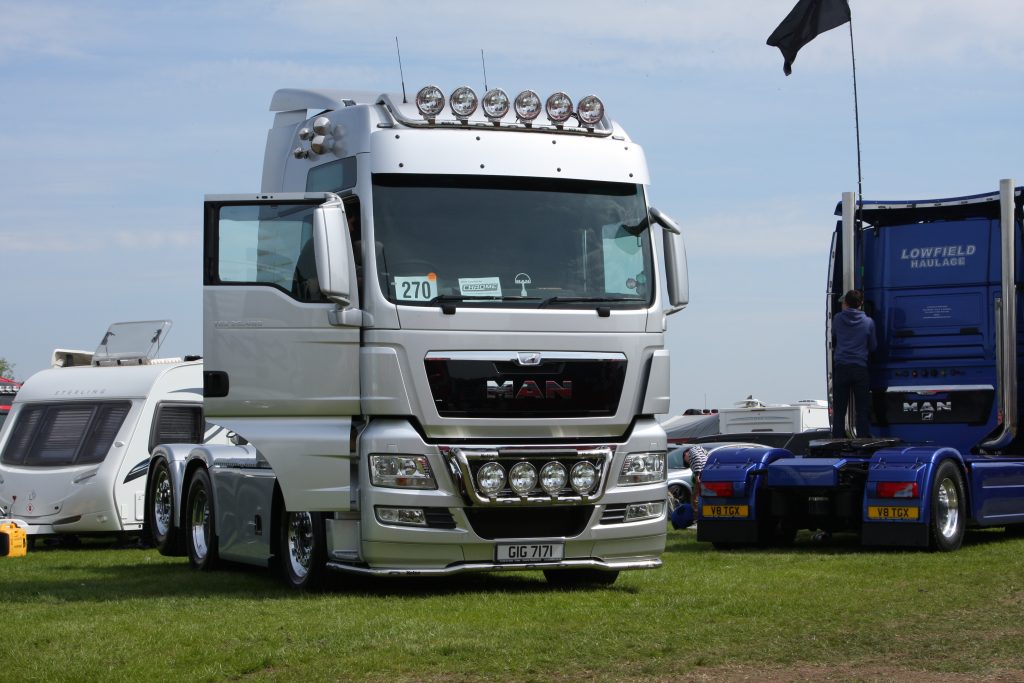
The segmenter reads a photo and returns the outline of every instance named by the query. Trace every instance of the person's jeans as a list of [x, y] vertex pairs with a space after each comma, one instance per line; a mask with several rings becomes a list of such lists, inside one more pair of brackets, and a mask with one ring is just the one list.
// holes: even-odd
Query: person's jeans
[[852, 391], [855, 409], [856, 437], [870, 437], [870, 425], [869, 421], [870, 409], [869, 374], [867, 367], [843, 364], [836, 364], [833, 368], [833, 411], [832, 434], [834, 438], [845, 438], [846, 416]]

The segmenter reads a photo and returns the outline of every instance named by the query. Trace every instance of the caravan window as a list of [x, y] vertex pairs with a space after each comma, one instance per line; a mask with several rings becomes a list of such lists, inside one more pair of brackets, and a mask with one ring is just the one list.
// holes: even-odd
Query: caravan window
[[100, 463], [104, 460], [131, 407], [130, 401], [51, 404], [26, 405], [21, 409], [11, 430], [11, 434], [0, 459], [5, 464], [29, 466], [62, 466]]
[[158, 406], [154, 419], [149, 446], [151, 452], [158, 444], [177, 443], [202, 443], [205, 424], [201, 405], [191, 404], [180, 404], [166, 403]]

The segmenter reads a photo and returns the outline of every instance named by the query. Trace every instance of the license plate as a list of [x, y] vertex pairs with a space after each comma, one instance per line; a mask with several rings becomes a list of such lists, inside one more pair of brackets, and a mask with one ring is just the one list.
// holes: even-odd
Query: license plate
[[745, 505], [724, 505], [720, 504], [714, 505], [705, 503], [702, 507], [702, 516], [705, 517], [744, 518], [749, 516], [749, 506]]
[[560, 561], [564, 556], [564, 544], [559, 543], [543, 544], [497, 544], [496, 549], [496, 562], [503, 563], [522, 563]]
[[894, 506], [868, 506], [868, 518], [880, 520], [915, 520], [919, 519], [919, 509], [916, 507]]

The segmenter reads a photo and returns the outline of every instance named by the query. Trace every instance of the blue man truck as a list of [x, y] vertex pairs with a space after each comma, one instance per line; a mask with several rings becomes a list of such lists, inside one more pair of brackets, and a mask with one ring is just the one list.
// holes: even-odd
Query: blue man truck
[[1022, 315], [1018, 294], [1024, 286], [1024, 250], [1022, 236], [1022, 189], [1003, 179], [999, 192], [927, 201], [861, 201], [859, 211], [854, 193], [844, 193], [831, 251], [826, 324], [827, 356], [831, 360], [831, 320], [845, 291], [857, 287], [865, 292], [865, 312], [875, 320], [879, 346], [870, 359], [871, 393], [871, 434], [854, 437], [848, 423], [847, 438], [815, 441], [806, 454], [798, 456], [782, 448], [756, 447], [720, 449], [709, 459], [702, 476], [698, 539], [722, 547], [751, 544], [766, 545], [791, 542], [798, 530], [857, 533], [863, 545], [929, 548], [946, 552], [960, 548], [967, 527], [1005, 527], [1012, 532], [1024, 531], [1024, 440], [1019, 429], [1022, 382], [1019, 359], [1024, 342], [1017, 334]]

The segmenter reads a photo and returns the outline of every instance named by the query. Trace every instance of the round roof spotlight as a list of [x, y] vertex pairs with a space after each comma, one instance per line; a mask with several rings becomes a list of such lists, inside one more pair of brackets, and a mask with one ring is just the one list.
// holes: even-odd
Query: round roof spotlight
[[577, 112], [581, 123], [588, 127], [594, 127], [604, 116], [604, 106], [602, 101], [597, 97], [593, 95], [588, 95], [580, 100], [577, 107]]
[[538, 117], [541, 111], [541, 101], [537, 93], [531, 90], [525, 90], [518, 94], [514, 102], [515, 113], [519, 120], [527, 123], [531, 122]]
[[444, 108], [445, 100], [443, 93], [437, 86], [426, 86], [419, 90], [415, 98], [415, 102], [418, 110], [423, 117], [429, 120], [436, 118]]
[[298, 134], [298, 138], [303, 141], [310, 140], [314, 135], [311, 129], [307, 127], [304, 127], [299, 130]]
[[509, 483], [514, 492], [521, 496], [526, 496], [535, 486], [537, 482], [537, 472], [533, 465], [528, 462], [519, 462], [512, 466], [509, 472]]
[[598, 476], [597, 468], [593, 464], [588, 461], [582, 461], [575, 464], [572, 469], [570, 475], [570, 482], [573, 489], [580, 495], [588, 495], [593, 489], [597, 482]]
[[545, 105], [545, 109], [549, 120], [557, 125], [561, 125], [571, 117], [573, 112], [573, 104], [571, 99], [566, 93], [559, 91], [549, 96]]
[[456, 117], [462, 120], [468, 119], [476, 110], [478, 105], [478, 100], [474, 91], [469, 86], [462, 86], [455, 89], [452, 93], [449, 99], [449, 105]]
[[541, 468], [540, 475], [541, 488], [549, 495], [553, 497], [557, 495], [565, 486], [567, 479], [567, 473], [565, 468], [560, 462], [552, 461], [547, 463]]
[[488, 91], [483, 97], [482, 102], [482, 106], [484, 113], [492, 122], [496, 123], [507, 114], [510, 108], [510, 101], [507, 94], [501, 88], [496, 88]]
[[490, 497], [494, 497], [501, 491], [504, 486], [506, 478], [505, 471], [498, 462], [490, 461], [481, 466], [477, 473], [477, 482], [481, 492]]

